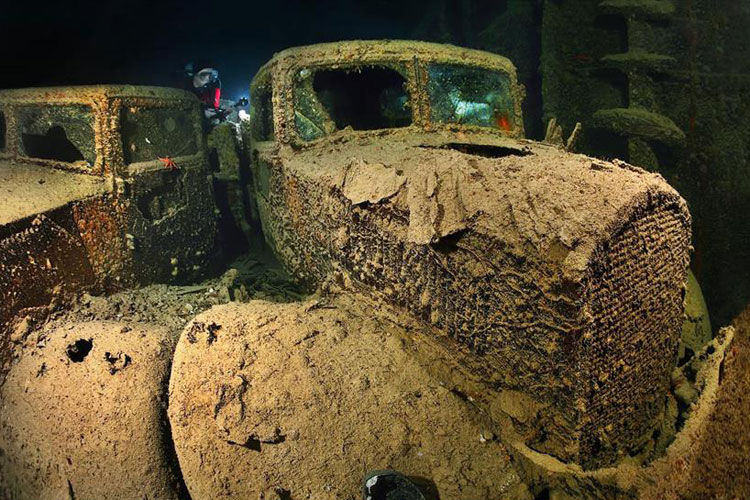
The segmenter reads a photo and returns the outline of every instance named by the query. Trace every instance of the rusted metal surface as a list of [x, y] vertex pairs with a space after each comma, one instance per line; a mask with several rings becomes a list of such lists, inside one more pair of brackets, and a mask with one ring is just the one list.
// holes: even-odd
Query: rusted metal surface
[[[333, 279], [409, 311], [435, 328], [436, 340], [461, 361], [458, 365], [483, 381], [470, 395], [498, 417], [510, 415], [517, 430], [531, 447], [590, 468], [609, 464], [646, 446], [661, 418], [680, 331], [683, 291], [689, 258], [690, 218], [685, 202], [661, 177], [620, 162], [606, 162], [520, 139], [522, 119], [510, 130], [431, 122], [425, 63], [444, 62], [490, 68], [510, 75], [518, 118], [523, 90], [515, 83], [515, 71], [506, 58], [453, 47], [409, 42], [344, 42], [283, 51], [263, 68], [251, 87], [256, 92], [272, 87], [274, 142], [253, 142], [256, 195], [265, 235], [281, 260], [299, 279], [314, 284]], [[373, 64], [406, 64], [414, 123], [402, 128], [357, 131], [346, 129], [306, 142], [295, 130], [294, 81], [301, 68], [358, 68]]]
[[448, 45], [425, 42], [392, 40], [394, 41], [355, 41], [328, 43], [288, 49], [275, 54], [273, 58], [261, 68], [251, 84], [251, 95], [258, 93], [261, 87], [269, 82], [270, 73], [275, 75], [271, 82], [273, 87], [274, 123], [280, 142], [286, 143], [291, 142], [298, 146], [302, 144], [293, 129], [293, 101], [291, 78], [295, 70], [311, 67], [347, 68], [387, 62], [406, 66], [409, 90], [414, 111], [414, 125], [408, 129], [472, 133], [482, 131], [476, 127], [447, 125], [433, 122], [430, 118], [427, 89], [420, 83], [426, 79], [424, 65], [434, 62], [474, 66], [498, 71], [508, 75], [512, 83], [511, 91], [514, 101], [514, 127], [503, 134], [508, 137], [524, 138], [522, 102], [525, 95], [525, 88], [517, 82], [516, 67], [506, 58], [499, 55], [477, 50]]
[[[28, 219], [51, 210], [63, 210], [71, 224], [66, 230], [84, 252], [88, 272], [93, 272], [96, 284], [106, 290], [154, 282], [184, 281], [201, 272], [208, 263], [214, 243], [215, 220], [212, 190], [207, 164], [199, 103], [193, 95], [177, 89], [128, 86], [86, 86], [78, 87], [43, 88], [0, 91], [0, 107], [6, 122], [5, 148], [0, 152], [0, 167], [12, 181], [3, 186], [10, 201], [3, 210], [1, 235], [9, 236]], [[67, 106], [73, 106], [64, 118], [75, 125], [77, 119], [90, 121], [95, 160], [68, 161], [30, 156], [25, 142], [23, 126], [19, 118], [30, 109], [54, 116]], [[182, 144], [166, 144], [164, 152], [155, 147], [156, 137], [181, 131], [192, 145], [189, 151], [182, 151]], [[132, 151], [124, 152], [124, 133], [120, 118], [128, 113], [132, 116], [130, 126], [143, 126], [137, 131], [138, 146], [131, 142]], [[50, 207], [41, 203], [38, 209], [25, 202], [27, 193], [51, 189], [50, 198], [56, 200]], [[49, 171], [46, 175], [56, 181], [46, 186], [46, 176], [23, 176], [18, 173], [24, 170]], [[34, 249], [36, 233], [32, 232], [22, 239], [27, 248]], [[92, 282], [66, 274], [61, 281], [80, 284]], [[33, 271], [22, 277], [30, 284], [37, 279]], [[174, 167], [166, 169], [162, 157], [169, 157]], [[29, 205], [16, 212], [10, 213], [10, 206]], [[34, 191], [29, 189], [28, 182], [39, 182]], [[82, 184], [95, 186], [90, 190], [81, 189]], [[55, 245], [40, 240], [39, 245]], [[139, 122], [138, 112], [145, 118]]]
[[[44, 215], [40, 215], [27, 224], [23, 229], [10, 236], [0, 240], [0, 334], [4, 330], [3, 325], [10, 321], [17, 312], [23, 309], [39, 307], [47, 305], [54, 294], [58, 295], [96, 285], [96, 279], [85, 248], [79, 238]], [[12, 351], [10, 343], [14, 341], [9, 331], [0, 335], [0, 381], [3, 377]]]
[[98, 281], [110, 290], [134, 285], [136, 281], [133, 273], [134, 261], [132, 253], [128, 251], [126, 236], [122, 231], [126, 226], [128, 218], [127, 208], [130, 204], [126, 202], [119, 202], [112, 196], [103, 196], [76, 202], [71, 205], [73, 218], [86, 251], [92, 267], [95, 271]]

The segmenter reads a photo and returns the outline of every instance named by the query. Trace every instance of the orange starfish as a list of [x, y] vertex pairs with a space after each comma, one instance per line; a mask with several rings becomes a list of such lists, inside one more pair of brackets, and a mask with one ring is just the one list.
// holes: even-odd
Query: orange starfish
[[158, 159], [163, 163], [165, 168], [171, 171], [179, 170], [179, 166], [168, 156], [164, 157], [159, 157]]

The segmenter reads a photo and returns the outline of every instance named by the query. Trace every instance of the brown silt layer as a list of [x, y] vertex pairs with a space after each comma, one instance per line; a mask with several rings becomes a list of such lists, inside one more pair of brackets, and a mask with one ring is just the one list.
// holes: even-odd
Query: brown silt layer
[[[320, 282], [333, 273], [435, 325], [446, 334], [445, 345], [462, 348], [468, 366], [498, 392], [510, 389], [530, 395], [540, 407], [535, 421], [523, 426], [528, 442], [538, 449], [592, 467], [607, 464], [643, 445], [658, 424], [679, 335], [690, 240], [690, 217], [683, 199], [660, 177], [622, 163], [611, 163], [563, 153], [554, 148], [503, 139], [478, 154], [442, 142], [440, 136], [407, 133], [356, 137], [293, 153], [282, 147], [275, 164], [259, 169], [258, 203], [267, 237], [291, 272], [310, 282]], [[489, 406], [502, 407], [491, 393], [483, 396]], [[632, 359], [646, 360], [635, 367]]]

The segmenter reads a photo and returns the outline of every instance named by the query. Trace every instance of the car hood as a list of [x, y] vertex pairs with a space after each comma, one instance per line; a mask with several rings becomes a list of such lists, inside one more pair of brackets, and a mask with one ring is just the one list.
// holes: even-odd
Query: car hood
[[523, 259], [532, 245], [539, 254], [555, 260], [566, 259], [565, 269], [584, 272], [596, 246], [616, 233], [626, 223], [653, 198], [673, 198], [690, 221], [684, 200], [658, 175], [617, 160], [611, 162], [565, 151], [559, 148], [525, 140], [479, 138], [457, 135], [446, 136], [414, 134], [397, 140], [390, 136], [354, 138], [326, 143], [288, 155], [284, 161], [292, 174], [329, 188], [330, 192], [363, 209], [389, 208], [391, 212], [408, 218], [408, 225], [391, 223], [386, 216], [381, 222], [390, 230], [405, 231], [404, 240], [417, 244], [433, 244], [468, 230], [501, 242], [507, 250]]
[[2, 189], [3, 202], [0, 206], [0, 226], [54, 210], [70, 203], [112, 191], [111, 183], [102, 177], [56, 169], [52, 167], [22, 163], [12, 163], [8, 160], [0, 160], [0, 185]]

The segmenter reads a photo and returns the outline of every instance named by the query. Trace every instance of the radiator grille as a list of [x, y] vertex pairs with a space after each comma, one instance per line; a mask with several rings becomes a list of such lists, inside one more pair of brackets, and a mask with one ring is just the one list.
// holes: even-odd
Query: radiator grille
[[617, 450], [634, 452], [647, 441], [661, 412], [678, 341], [683, 307], [683, 292], [689, 256], [690, 235], [688, 223], [680, 207], [674, 204], [652, 206], [624, 227], [601, 251], [592, 266], [588, 289], [588, 302], [592, 319], [579, 353], [579, 369], [582, 376], [578, 403], [584, 410], [581, 422], [581, 456], [585, 465], [593, 466], [613, 460]]

